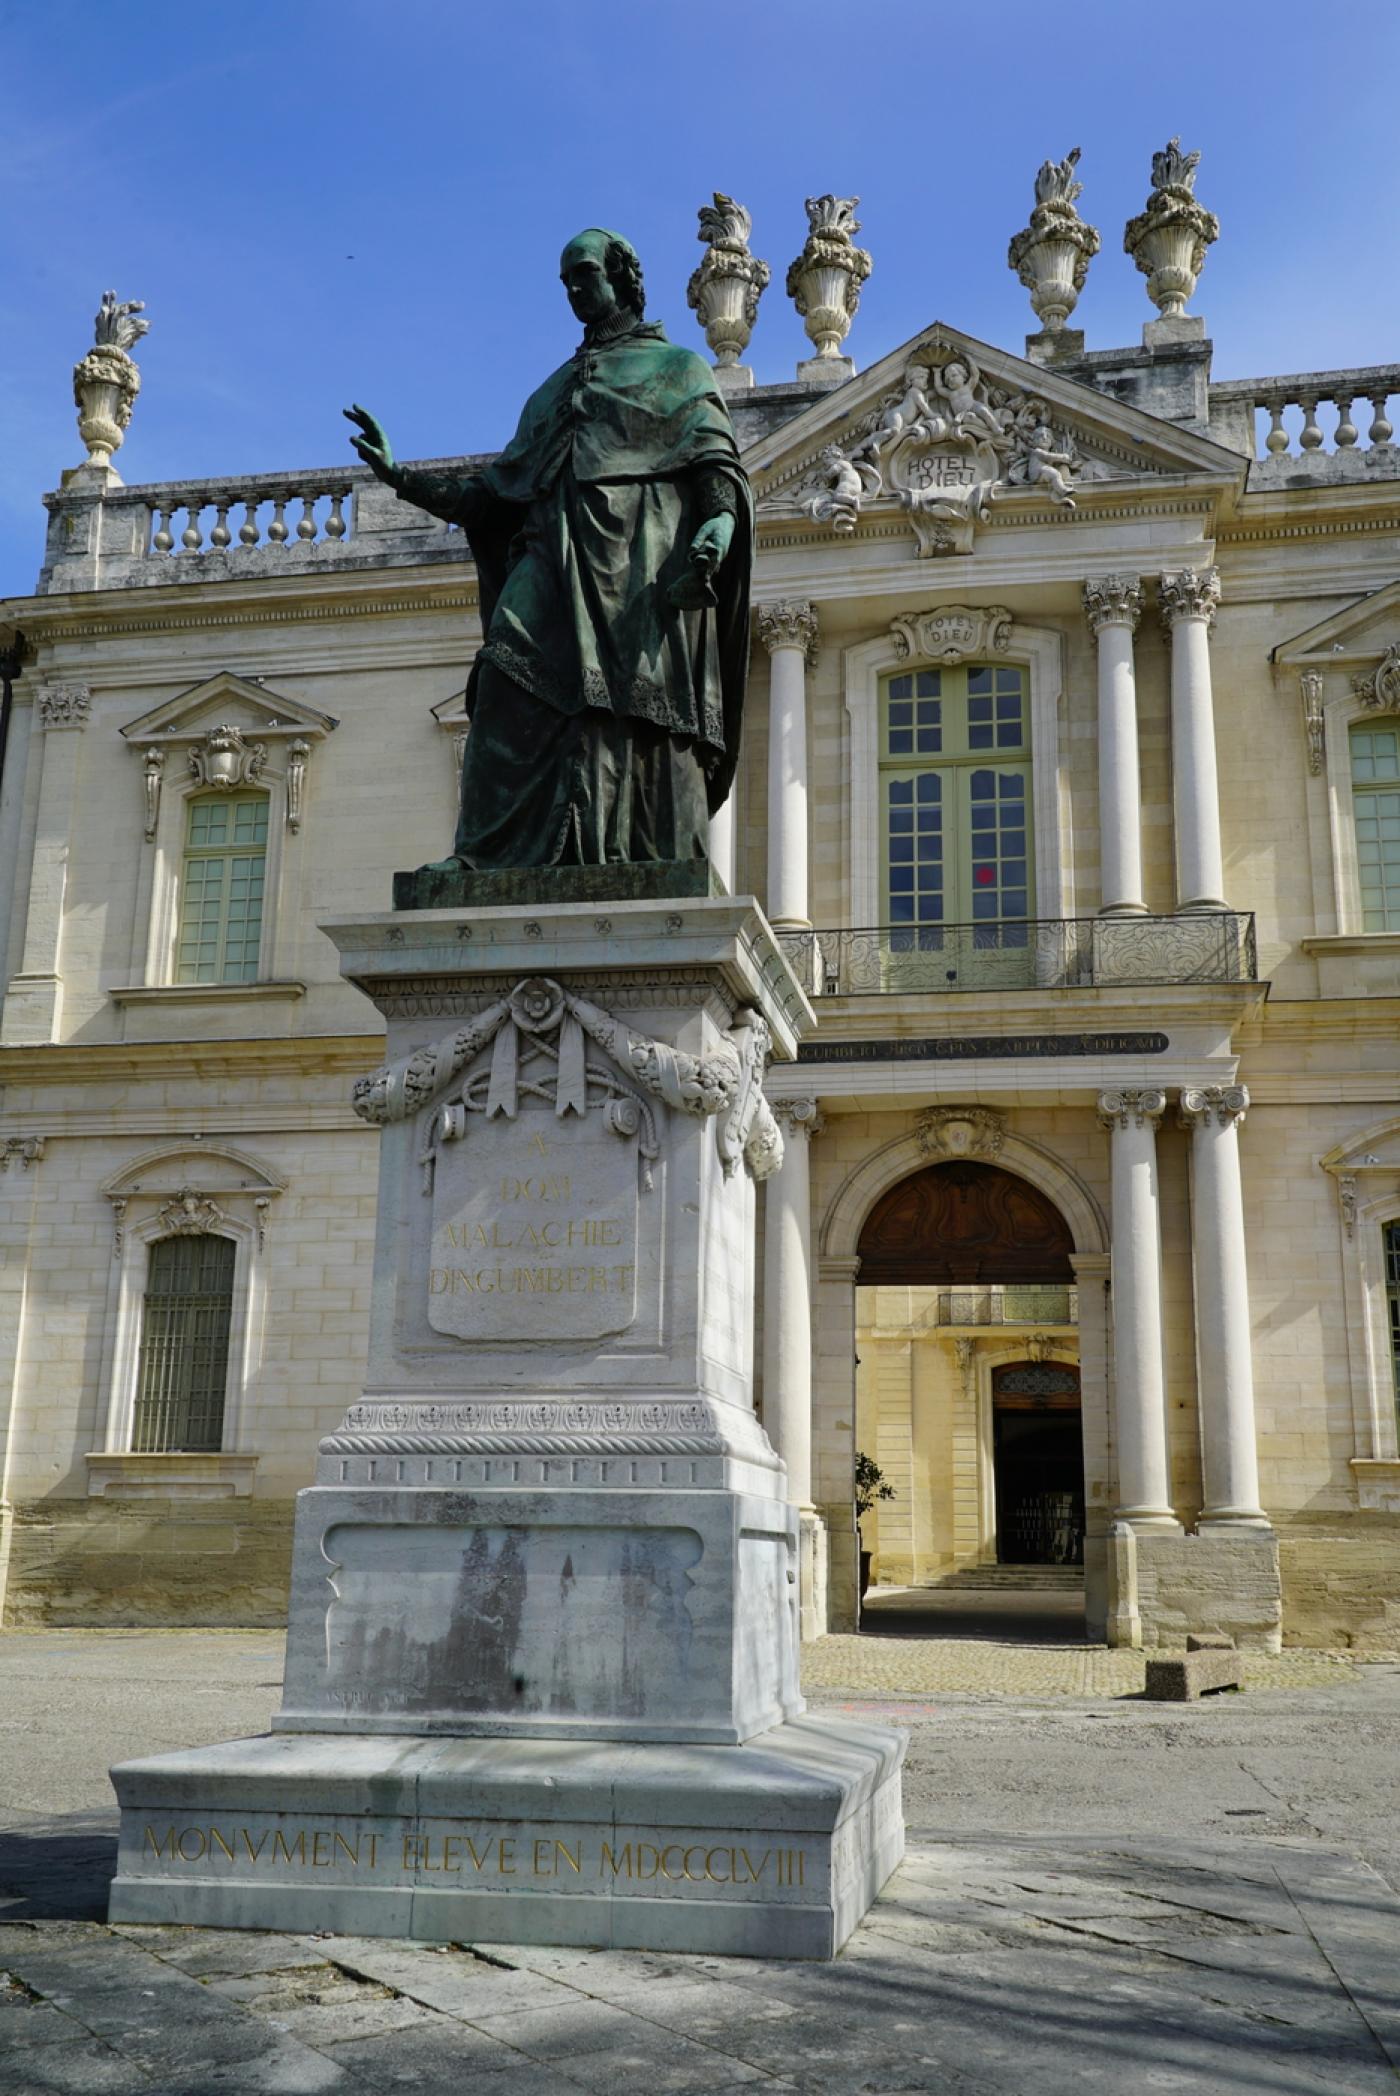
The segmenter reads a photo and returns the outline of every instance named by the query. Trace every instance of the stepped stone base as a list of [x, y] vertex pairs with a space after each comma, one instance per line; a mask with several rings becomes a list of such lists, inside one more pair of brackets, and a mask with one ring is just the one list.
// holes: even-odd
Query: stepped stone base
[[835, 1954], [902, 1859], [901, 1734], [843, 1719], [800, 1717], [737, 1747], [599, 1744], [540, 1740], [277, 1735], [127, 1762], [112, 1772], [122, 1814], [118, 1869], [109, 1909], [112, 1921], [338, 1933], [818, 1959]]

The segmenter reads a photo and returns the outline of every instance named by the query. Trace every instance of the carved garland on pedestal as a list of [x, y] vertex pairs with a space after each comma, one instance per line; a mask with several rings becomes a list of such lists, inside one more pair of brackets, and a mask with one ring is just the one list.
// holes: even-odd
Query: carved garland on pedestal
[[[590, 1086], [609, 1095], [608, 1113], [618, 1132], [638, 1136], [646, 1184], [658, 1147], [650, 1099], [693, 1117], [715, 1117], [717, 1144], [726, 1177], [743, 1161], [756, 1181], [767, 1177], [782, 1164], [782, 1137], [761, 1088], [770, 1046], [768, 1025], [756, 1012], [741, 1011], [719, 1051], [697, 1058], [639, 1033], [549, 978], [528, 978], [453, 1034], [354, 1083], [351, 1106], [359, 1117], [376, 1125], [407, 1119], [435, 1103], [490, 1045], [492, 1064], [469, 1077], [460, 1104], [446, 1108], [433, 1138], [457, 1139], [470, 1112], [515, 1114], [522, 1040], [545, 1053], [553, 1066], [547, 1086], [557, 1116], [586, 1111]], [[586, 1040], [592, 1040], [636, 1089], [621, 1086], [611, 1071], [587, 1062]]]

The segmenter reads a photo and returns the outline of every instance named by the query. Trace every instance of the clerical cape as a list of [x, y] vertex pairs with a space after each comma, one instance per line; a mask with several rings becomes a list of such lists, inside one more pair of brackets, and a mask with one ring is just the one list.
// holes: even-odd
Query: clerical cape
[[[484, 642], [468, 684], [469, 735], [457, 854], [475, 865], [544, 864], [569, 860], [688, 856], [704, 850], [693, 817], [672, 805], [694, 800], [702, 819], [727, 799], [737, 759], [747, 664], [752, 505], [729, 415], [710, 368], [697, 354], [669, 343], [658, 324], [639, 322], [611, 340], [589, 340], [528, 399], [513, 440], [492, 462], [469, 475], [403, 472], [400, 495], [463, 527], [478, 567]], [[735, 536], [715, 579], [716, 604], [699, 610], [673, 606], [671, 588], [691, 575], [688, 551], [698, 526], [720, 509], [734, 512]], [[508, 679], [517, 697], [504, 702], [495, 679]], [[620, 796], [624, 811], [595, 805]]]

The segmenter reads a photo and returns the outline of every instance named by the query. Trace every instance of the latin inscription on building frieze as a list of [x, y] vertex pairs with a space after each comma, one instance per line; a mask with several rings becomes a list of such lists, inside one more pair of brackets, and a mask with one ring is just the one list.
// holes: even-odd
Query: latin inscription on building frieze
[[586, 1890], [651, 1887], [668, 1893], [702, 1886], [755, 1897], [801, 1890], [808, 1885], [808, 1857], [805, 1848], [755, 1839], [738, 1840], [714, 1830], [688, 1832], [577, 1828], [565, 1834], [476, 1824], [469, 1831], [440, 1826], [427, 1832], [387, 1820], [374, 1827], [352, 1821], [333, 1826], [278, 1818], [251, 1825], [237, 1819], [146, 1822], [132, 1871], [147, 1874], [314, 1880], [321, 1872], [339, 1880], [498, 1889], [513, 1884], [549, 1881], [555, 1889]]
[[1159, 1032], [1124, 1032], [861, 1040], [817, 1040], [800, 1045], [797, 1059], [803, 1063], [838, 1063], [991, 1060], [1068, 1057], [1099, 1057], [1164, 1054], [1169, 1049], [1169, 1037]]

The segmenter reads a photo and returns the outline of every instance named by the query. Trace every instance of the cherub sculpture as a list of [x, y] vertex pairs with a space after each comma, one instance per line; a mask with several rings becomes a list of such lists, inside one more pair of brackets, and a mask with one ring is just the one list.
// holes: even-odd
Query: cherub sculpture
[[1016, 478], [1028, 487], [1043, 486], [1059, 506], [1072, 509], [1076, 506], [1072, 485], [1066, 476], [1078, 471], [1079, 461], [1075, 453], [1058, 445], [1055, 431], [1048, 421], [1044, 402], [1028, 402], [1017, 419], [1018, 444], [1012, 470]]
[[986, 444], [1005, 448], [1005, 430], [994, 410], [978, 393], [982, 391], [979, 371], [969, 358], [953, 357], [934, 376], [934, 388], [946, 410], [951, 440], [969, 445]]
[[941, 432], [940, 419], [929, 400], [930, 367], [912, 362], [905, 370], [903, 392], [889, 396], [882, 410], [878, 424], [851, 453], [853, 459], [868, 458], [877, 465], [881, 456], [907, 437], [922, 436], [933, 439]]
[[854, 456], [848, 458], [834, 442], [821, 452], [826, 487], [800, 501], [799, 508], [816, 522], [829, 524], [838, 535], [853, 534], [863, 500], [881, 493], [882, 481], [877, 469]]

